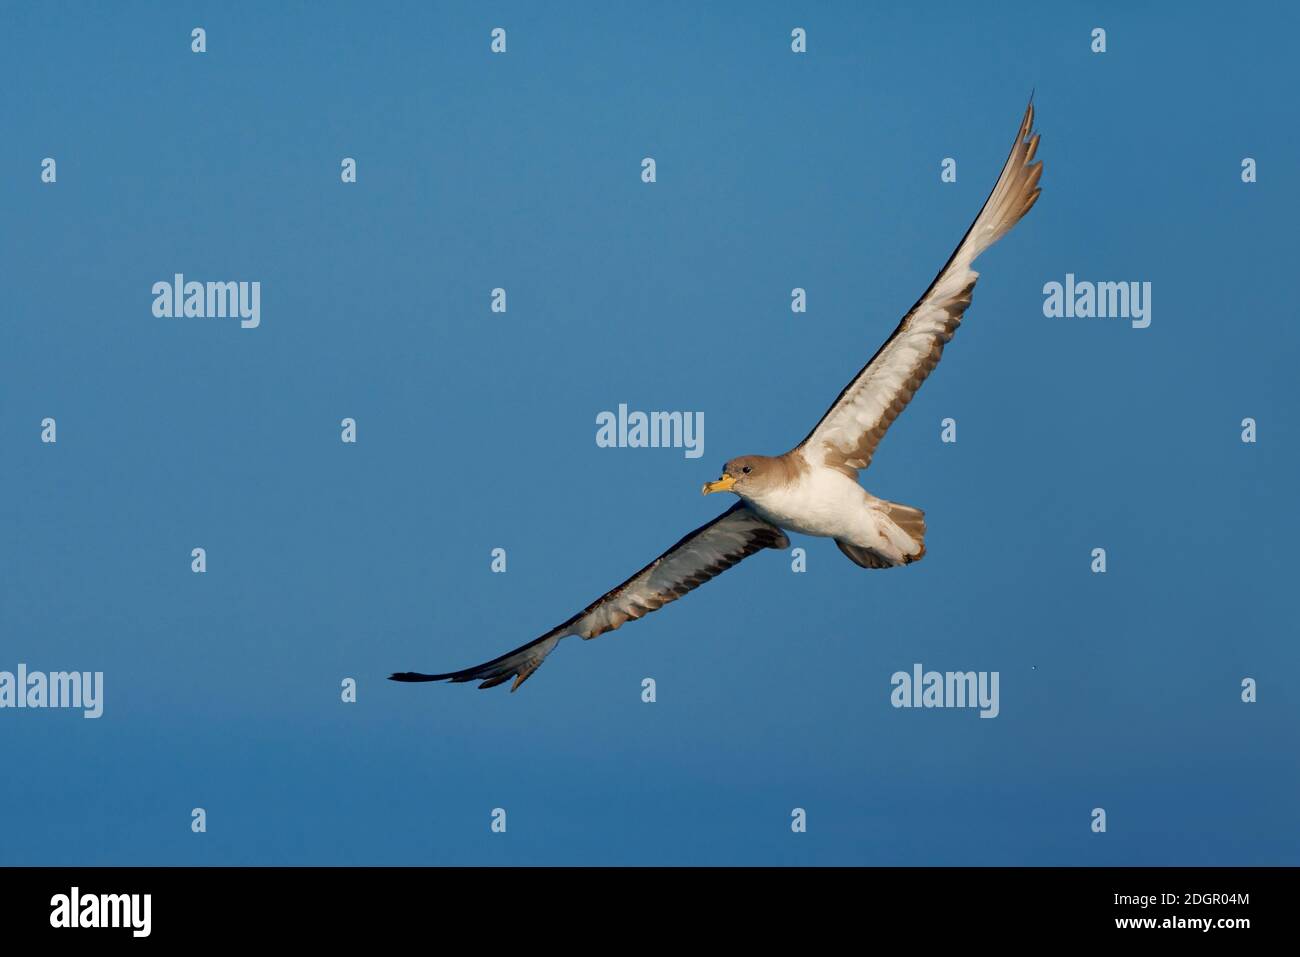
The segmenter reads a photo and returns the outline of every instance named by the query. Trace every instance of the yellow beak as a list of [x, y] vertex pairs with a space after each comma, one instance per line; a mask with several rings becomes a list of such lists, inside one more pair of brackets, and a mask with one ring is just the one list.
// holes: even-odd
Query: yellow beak
[[724, 473], [719, 480], [705, 484], [702, 489], [702, 494], [707, 495], [712, 493], [729, 491], [735, 484], [735, 480], [729, 473]]

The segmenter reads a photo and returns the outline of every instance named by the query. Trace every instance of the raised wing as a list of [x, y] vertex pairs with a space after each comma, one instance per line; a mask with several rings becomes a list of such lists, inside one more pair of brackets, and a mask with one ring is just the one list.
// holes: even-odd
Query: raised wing
[[1040, 138], [1032, 132], [1034, 109], [1030, 101], [1008, 159], [986, 203], [942, 270], [870, 361], [848, 385], [812, 431], [796, 448], [811, 465], [833, 467], [856, 479], [857, 470], [867, 468], [883, 435], [938, 363], [944, 347], [960, 323], [979, 274], [971, 268], [973, 261], [1016, 224], [1038, 199], [1042, 162], [1031, 164]]
[[562, 624], [530, 642], [488, 662], [456, 672], [441, 674], [397, 673], [390, 676], [392, 680], [414, 682], [447, 680], [455, 683], [481, 679], [480, 689], [493, 687], [514, 676], [513, 692], [534, 672], [562, 638], [576, 634], [587, 640], [614, 629], [631, 619], [637, 619], [668, 604], [763, 548], [787, 548], [790, 542], [782, 531], [739, 503], [714, 520], [694, 530], [637, 573]]

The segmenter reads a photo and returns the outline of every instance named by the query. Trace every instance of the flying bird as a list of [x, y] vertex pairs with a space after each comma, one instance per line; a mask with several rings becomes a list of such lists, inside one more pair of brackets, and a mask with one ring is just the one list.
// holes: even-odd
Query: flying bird
[[631, 577], [558, 626], [526, 644], [480, 665], [447, 674], [395, 673], [392, 681], [481, 681], [480, 688], [492, 688], [514, 677], [513, 691], [529, 678], [563, 637], [591, 639], [665, 606], [762, 549], [790, 547], [785, 530], [832, 539], [846, 556], [861, 568], [887, 568], [909, 564], [925, 556], [925, 518], [921, 509], [878, 498], [859, 485], [858, 472], [868, 467], [881, 438], [938, 362], [970, 303], [978, 274], [971, 267], [977, 257], [1012, 228], [1037, 201], [1042, 162], [1032, 162], [1040, 136], [1032, 132], [1034, 111], [1031, 98], [1008, 158], [986, 202], [943, 268], [883, 345], [841, 393], [813, 429], [796, 447], [780, 456], [745, 455], [726, 462], [720, 478], [703, 486], [703, 494], [729, 492], [741, 499], [724, 513], [687, 535]]

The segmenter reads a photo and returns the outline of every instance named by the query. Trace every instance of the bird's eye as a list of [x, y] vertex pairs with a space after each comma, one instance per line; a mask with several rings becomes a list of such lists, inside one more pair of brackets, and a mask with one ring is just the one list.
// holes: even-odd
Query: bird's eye
[[750, 474], [751, 468], [748, 466], [746, 466], [742, 468], [742, 473], [746, 474]]

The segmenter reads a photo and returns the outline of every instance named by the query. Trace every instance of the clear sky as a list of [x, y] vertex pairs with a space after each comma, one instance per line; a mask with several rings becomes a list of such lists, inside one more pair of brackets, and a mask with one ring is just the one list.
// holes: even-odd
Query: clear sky
[[[103, 671], [105, 713], [0, 709], [0, 864], [1298, 864], [1297, 440], [1295, 7], [1066, 4], [991, 12], [973, 4], [651, 4], [5, 4], [0, 19], [3, 346], [0, 350], [0, 669]], [[905, 570], [859, 570], [825, 540], [801, 539], [808, 570], [769, 550], [659, 613], [594, 642], [565, 641], [520, 692], [387, 682], [391, 670], [448, 671], [493, 657], [562, 621], [729, 503], [698, 492], [731, 455], [782, 452], [799, 441], [942, 266], [990, 188], [1033, 88], [1046, 168], [1038, 207], [977, 265], [984, 278], [945, 359], [888, 435], [863, 482], [876, 494], [926, 509], [928, 556]], [[999, 672], [1001, 713], [891, 707], [891, 675], [913, 667]], [[260, 282], [261, 323], [153, 316], [151, 286], [178, 273], [195, 280]], [[1044, 284], [1077, 280], [1151, 282], [1151, 324], [1044, 316]], [[597, 447], [596, 415], [619, 407], [704, 413], [704, 450]], [[807, 313], [790, 311], [792, 288], [807, 289]], [[206, 28], [207, 53], [191, 53], [192, 28]], [[496, 26], [507, 29], [507, 53], [488, 50]], [[340, 441], [342, 418], [357, 420], [357, 443]], [[807, 53], [790, 51], [793, 28], [807, 29]], [[357, 183], [341, 182], [342, 158], [357, 160]], [[492, 809], [506, 809], [507, 833], [491, 833]], [[1243, 418], [1256, 419], [1258, 442], [1241, 442]], [[1093, 27], [1106, 29], [1106, 53], [1091, 53]]]

